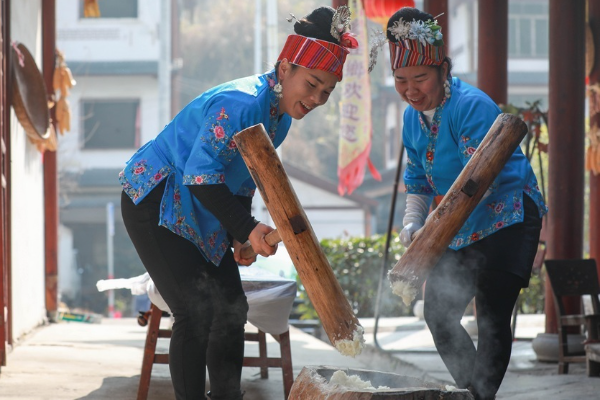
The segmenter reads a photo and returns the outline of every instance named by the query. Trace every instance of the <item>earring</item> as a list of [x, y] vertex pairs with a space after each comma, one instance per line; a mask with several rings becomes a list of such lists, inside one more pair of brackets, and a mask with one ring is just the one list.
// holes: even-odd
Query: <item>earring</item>
[[446, 99], [450, 98], [451, 95], [450, 80], [448, 79], [444, 81], [444, 87], [445, 95]]
[[273, 88], [273, 92], [274, 91], [277, 98], [280, 99], [283, 97], [282, 88], [282, 87], [281, 83], [277, 83]]

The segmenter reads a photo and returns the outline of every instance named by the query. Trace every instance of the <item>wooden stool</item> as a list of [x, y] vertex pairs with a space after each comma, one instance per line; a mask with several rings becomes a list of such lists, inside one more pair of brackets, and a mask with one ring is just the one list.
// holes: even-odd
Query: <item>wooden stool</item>
[[[148, 325], [148, 328], [145, 345], [139, 386], [138, 389], [137, 400], [146, 400], [148, 395], [153, 364], [168, 364], [169, 360], [169, 353], [156, 353], [157, 342], [159, 338], [171, 338], [171, 329], [160, 329], [160, 323], [162, 315], [162, 311], [156, 306], [152, 304], [151, 310], [138, 317], [138, 323], [143, 326]], [[259, 349], [259, 357], [244, 357], [243, 366], [252, 367], [260, 367], [261, 375], [261, 379], [268, 379], [268, 368], [281, 368], [283, 375], [284, 394], [286, 400], [293, 384], [293, 371], [291, 359], [291, 349], [289, 337], [289, 330], [279, 335], [272, 335], [280, 345], [281, 357], [268, 357], [267, 353], [266, 334], [260, 330], [256, 333], [245, 333], [245, 341], [258, 341]]]

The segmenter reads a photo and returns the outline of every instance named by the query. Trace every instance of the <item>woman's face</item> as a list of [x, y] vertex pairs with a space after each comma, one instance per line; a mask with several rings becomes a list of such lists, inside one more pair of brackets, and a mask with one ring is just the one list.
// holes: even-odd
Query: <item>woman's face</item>
[[337, 77], [330, 73], [316, 69], [309, 69], [299, 66], [292, 69], [292, 65], [285, 59], [280, 62], [278, 75], [279, 81], [283, 87], [282, 96], [279, 103], [280, 113], [286, 113], [295, 119], [301, 119], [307, 114], [315, 108], [326, 103], [337, 82]]
[[443, 63], [440, 69], [428, 66], [414, 66], [398, 68], [394, 71], [395, 85], [396, 91], [399, 93], [403, 100], [410, 104], [416, 110], [421, 112], [433, 109], [441, 103], [444, 97], [444, 79], [447, 75], [447, 64]]

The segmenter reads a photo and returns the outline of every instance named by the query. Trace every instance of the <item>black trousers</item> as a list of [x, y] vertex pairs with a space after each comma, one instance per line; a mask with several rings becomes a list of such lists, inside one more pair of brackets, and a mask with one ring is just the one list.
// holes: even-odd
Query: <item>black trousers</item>
[[[477, 399], [493, 399], [501, 384], [509, 364], [512, 346], [511, 315], [521, 289], [529, 284], [522, 276], [525, 270], [529, 276], [538, 245], [541, 222], [535, 202], [524, 194], [524, 221], [505, 228], [471, 245], [457, 251], [449, 249], [431, 272], [426, 283], [424, 310], [425, 319], [432, 334], [437, 350], [459, 388], [471, 387]], [[460, 322], [466, 307], [475, 298], [478, 332], [477, 348]], [[507, 271], [521, 271], [521, 276]]]
[[177, 399], [205, 399], [206, 368], [208, 368], [212, 399], [241, 399], [240, 383], [244, 352], [244, 326], [247, 318], [248, 304], [242, 286], [237, 264], [230, 249], [218, 267], [206, 260], [193, 243], [158, 225], [161, 199], [164, 191], [164, 183], [152, 190], [144, 200], [136, 206], [124, 192], [121, 201], [123, 218], [129, 235], [144, 265], [159, 291], [173, 313], [174, 322], [169, 352], [169, 366]]

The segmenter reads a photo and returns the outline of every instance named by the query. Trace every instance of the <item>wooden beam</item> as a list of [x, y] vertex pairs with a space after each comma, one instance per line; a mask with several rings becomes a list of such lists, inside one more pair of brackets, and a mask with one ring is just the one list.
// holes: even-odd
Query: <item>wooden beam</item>
[[341, 354], [352, 356], [359, 354], [364, 344], [363, 329], [353, 312], [351, 306], [333, 272], [291, 184], [282, 164], [270, 139], [262, 124], [257, 124], [238, 133], [233, 137], [237, 147], [244, 159], [268, 210], [297, 270], [298, 274], [331, 342]]

